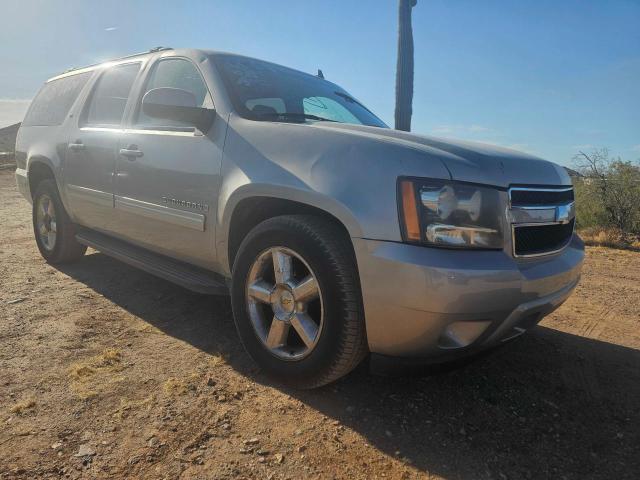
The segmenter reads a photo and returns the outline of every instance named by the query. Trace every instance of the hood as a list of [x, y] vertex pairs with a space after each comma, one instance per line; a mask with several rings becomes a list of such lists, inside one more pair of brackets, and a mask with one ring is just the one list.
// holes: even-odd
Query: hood
[[423, 151], [428, 158], [436, 157], [447, 169], [454, 180], [486, 184], [506, 188], [512, 185], [546, 185], [550, 186], [571, 185], [571, 180], [565, 169], [558, 165], [531, 155], [506, 148], [480, 143], [418, 135], [397, 130], [339, 123], [319, 122], [313, 124], [314, 128], [338, 130], [404, 146]]

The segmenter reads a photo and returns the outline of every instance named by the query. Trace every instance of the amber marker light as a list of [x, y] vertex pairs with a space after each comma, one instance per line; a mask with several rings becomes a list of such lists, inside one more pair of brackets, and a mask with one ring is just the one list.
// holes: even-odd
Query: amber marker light
[[402, 208], [405, 228], [406, 240], [411, 241], [420, 241], [421, 237], [414, 185], [413, 181], [405, 180], [400, 181], [402, 204]]

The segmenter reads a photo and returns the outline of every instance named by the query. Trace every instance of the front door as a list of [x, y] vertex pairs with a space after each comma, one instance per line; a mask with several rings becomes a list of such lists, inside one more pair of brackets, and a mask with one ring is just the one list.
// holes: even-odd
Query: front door
[[114, 217], [113, 178], [116, 166], [116, 159], [118, 144], [125, 107], [133, 84], [140, 69], [140, 61], [110, 67], [103, 71], [96, 82], [80, 116], [78, 125], [70, 133], [64, 171], [65, 188], [69, 205], [75, 221], [85, 226], [108, 232], [112, 230]]
[[220, 176], [225, 123], [218, 117], [206, 135], [187, 125], [172, 121], [148, 117], [141, 111], [140, 104], [145, 93], [155, 88], [177, 88], [194, 93], [198, 106], [213, 108], [212, 98], [198, 69], [189, 59], [179, 57], [164, 57], [154, 64], [132, 114], [130, 127], [124, 130], [119, 140], [119, 154], [116, 167], [115, 202], [117, 232], [120, 237], [154, 251], [204, 267], [215, 266], [215, 218]]

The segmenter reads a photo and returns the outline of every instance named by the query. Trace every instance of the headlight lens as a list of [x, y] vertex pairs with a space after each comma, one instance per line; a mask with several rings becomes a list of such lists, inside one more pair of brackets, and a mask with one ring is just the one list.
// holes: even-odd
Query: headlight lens
[[497, 249], [503, 248], [503, 238], [500, 193], [497, 189], [469, 184], [438, 180], [425, 180], [399, 179], [399, 190], [405, 241], [423, 243], [435, 246], [464, 248]]

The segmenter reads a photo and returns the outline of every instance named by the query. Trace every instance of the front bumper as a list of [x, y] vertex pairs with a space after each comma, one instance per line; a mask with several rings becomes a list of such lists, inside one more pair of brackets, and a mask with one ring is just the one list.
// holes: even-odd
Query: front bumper
[[389, 242], [360, 239], [353, 239], [360, 275], [369, 348], [372, 353], [386, 356], [429, 359], [433, 363], [451, 360], [469, 355], [519, 336], [561, 305], [571, 293], [579, 281], [584, 254], [584, 244], [575, 234], [570, 244], [559, 253], [534, 259], [516, 260], [504, 251], [468, 251], [440, 249]]

